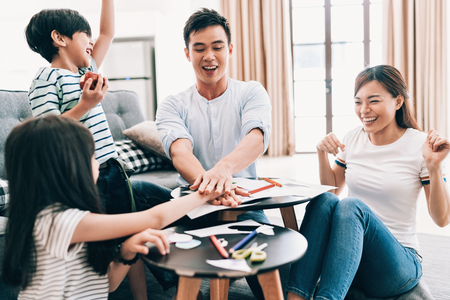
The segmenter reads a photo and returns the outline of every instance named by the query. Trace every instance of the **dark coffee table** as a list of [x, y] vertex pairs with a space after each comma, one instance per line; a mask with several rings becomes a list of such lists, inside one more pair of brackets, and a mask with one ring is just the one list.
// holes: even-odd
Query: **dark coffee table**
[[[219, 221], [235, 221], [238, 215], [246, 212], [251, 210], [274, 209], [280, 209], [283, 220], [285, 227], [296, 231], [300, 228], [298, 226], [294, 208], [294, 205], [305, 203], [310, 201], [313, 198], [307, 198], [295, 196], [282, 196], [278, 197], [274, 197], [264, 198], [254, 200], [244, 203], [245, 204], [256, 203], [249, 206], [233, 208], [222, 210], [219, 211]], [[172, 191], [172, 195], [179, 197], [182, 192], [189, 189], [185, 187], [179, 187]]]
[[[170, 254], [164, 256], [160, 255], [156, 247], [151, 248], [148, 255], [142, 256], [145, 261], [159, 268], [178, 274], [180, 278], [178, 286], [177, 300], [187, 299], [195, 299], [200, 287], [201, 278], [210, 278], [211, 293], [211, 299], [227, 299], [229, 282], [229, 278], [234, 278], [257, 275], [264, 293], [265, 299], [284, 299], [278, 271], [279, 268], [299, 260], [307, 250], [307, 241], [301, 234], [296, 231], [278, 226], [274, 226], [275, 235], [271, 236], [259, 234], [247, 244], [246, 248], [256, 241], [259, 245], [263, 243], [269, 243], [264, 250], [267, 254], [266, 261], [259, 263], [253, 263], [247, 258], [247, 263], [252, 270], [247, 272], [223, 269], [207, 264], [205, 259], [217, 260], [222, 258], [208, 237], [203, 238], [193, 237], [203, 242], [197, 248], [186, 250], [180, 249], [171, 244]], [[228, 242], [227, 251], [247, 234], [229, 234], [227, 235], [216, 235], [217, 238], [225, 238]], [[196, 228], [192, 226], [176, 226], [175, 231], [179, 233]], [[230, 222], [209, 223], [206, 227], [213, 226]]]

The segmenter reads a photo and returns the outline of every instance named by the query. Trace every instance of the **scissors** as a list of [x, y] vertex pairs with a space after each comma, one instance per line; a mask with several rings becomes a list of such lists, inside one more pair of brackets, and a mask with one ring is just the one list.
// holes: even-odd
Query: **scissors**
[[242, 249], [234, 251], [232, 255], [232, 258], [237, 259], [244, 259], [250, 256], [250, 261], [255, 262], [261, 262], [265, 260], [267, 256], [266, 252], [262, 251], [262, 250], [269, 245], [266, 243], [259, 245], [259, 247], [257, 243], [253, 243], [251, 247], [246, 249]]

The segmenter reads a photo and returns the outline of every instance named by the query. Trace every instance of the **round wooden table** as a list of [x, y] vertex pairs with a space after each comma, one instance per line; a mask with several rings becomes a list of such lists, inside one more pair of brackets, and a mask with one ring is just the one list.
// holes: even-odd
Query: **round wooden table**
[[[273, 225], [275, 234], [271, 236], [260, 233], [243, 247], [247, 248], [256, 241], [260, 245], [264, 243], [269, 244], [264, 250], [267, 254], [266, 261], [259, 263], [253, 263], [246, 259], [251, 271], [247, 272], [219, 268], [206, 263], [206, 259], [213, 260], [223, 259], [208, 237], [201, 238], [192, 236], [196, 239], [201, 241], [201, 245], [193, 249], [186, 250], [177, 248], [173, 243], [170, 247], [170, 254], [164, 256], [160, 254], [156, 247], [152, 247], [147, 255], [142, 257], [146, 262], [164, 270], [178, 274], [180, 278], [178, 287], [177, 300], [186, 299], [186, 300], [195, 299], [199, 289], [202, 278], [210, 278], [211, 293], [211, 299], [227, 299], [229, 278], [245, 277], [251, 275], [257, 275], [264, 293], [265, 299], [283, 299], [283, 293], [278, 271], [279, 268], [299, 260], [307, 250], [307, 241], [301, 234], [290, 229]], [[217, 238], [225, 238], [228, 242], [227, 251], [248, 234], [243, 234], [236, 234], [216, 235]], [[174, 228], [176, 232], [181, 233], [195, 228], [191, 226], [178, 226]], [[235, 222], [218, 222], [205, 225], [204, 228], [221, 224], [231, 224]]]

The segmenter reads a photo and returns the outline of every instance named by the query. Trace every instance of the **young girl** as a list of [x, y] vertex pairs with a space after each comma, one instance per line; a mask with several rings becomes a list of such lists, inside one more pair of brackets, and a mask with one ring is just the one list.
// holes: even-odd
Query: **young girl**
[[[95, 184], [99, 173], [98, 164], [94, 156], [95, 149], [92, 135], [87, 128], [77, 121], [67, 118], [49, 116], [42, 118], [34, 118], [14, 128], [7, 139], [5, 147], [5, 160], [10, 189], [9, 218], [6, 230], [6, 241], [3, 268], [3, 277], [7, 283], [20, 289], [19, 299], [108, 299], [108, 293], [115, 290], [136, 260], [138, 253], [145, 254], [149, 252], [145, 242], [154, 243], [162, 255], [169, 254], [169, 243], [165, 233], [159, 230], [183, 216], [191, 210], [214, 197], [214, 193], [208, 195], [196, 193], [157, 206], [145, 211], [134, 213], [110, 215], [104, 214]], [[118, 249], [114, 239], [130, 236]]]
[[[363, 125], [351, 131], [343, 138], [343, 144], [332, 132], [317, 144], [321, 184], [338, 187], [336, 195], [348, 184], [349, 197], [341, 200], [329, 193], [315, 199], [308, 205], [300, 231], [308, 240], [308, 251], [303, 259], [293, 265], [288, 286], [288, 299], [344, 299], [351, 285], [360, 289], [370, 296], [381, 298], [396, 296], [409, 291], [418, 283], [422, 275], [421, 260], [415, 226], [416, 222], [416, 206], [421, 188], [424, 188], [429, 212], [434, 222], [442, 227], [450, 223], [450, 199], [445, 181], [442, 164], [450, 150], [450, 143], [433, 129], [427, 134], [420, 132], [411, 111], [405, 82], [399, 71], [392, 66], [380, 65], [363, 70], [357, 77], [355, 83], [355, 111]], [[337, 156], [336, 164], [331, 168], [328, 158], [329, 153]]]

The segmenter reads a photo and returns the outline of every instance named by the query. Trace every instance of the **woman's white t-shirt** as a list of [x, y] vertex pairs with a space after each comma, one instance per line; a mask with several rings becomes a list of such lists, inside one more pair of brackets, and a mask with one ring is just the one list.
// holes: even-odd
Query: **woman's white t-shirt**
[[34, 235], [36, 250], [36, 271], [28, 287], [19, 294], [18, 299], [108, 299], [109, 285], [107, 276], [101, 276], [93, 270], [87, 261], [87, 244], [80, 243], [69, 245], [76, 227], [83, 217], [90, 212], [76, 209], [68, 209], [64, 211], [54, 213], [51, 207], [41, 211], [35, 222]]
[[422, 147], [426, 139], [426, 134], [417, 130], [409, 128], [398, 140], [391, 144], [379, 146], [373, 145], [370, 141], [367, 134], [362, 127], [358, 127], [345, 135], [341, 143], [345, 145], [345, 150], [337, 155], [336, 163], [345, 168], [345, 178], [349, 192], [348, 196], [358, 198], [368, 205], [401, 244], [406, 247], [410, 247], [418, 250], [419, 246], [416, 234], [416, 212], [419, 193], [423, 185], [429, 184], [429, 174], [422, 153]]

